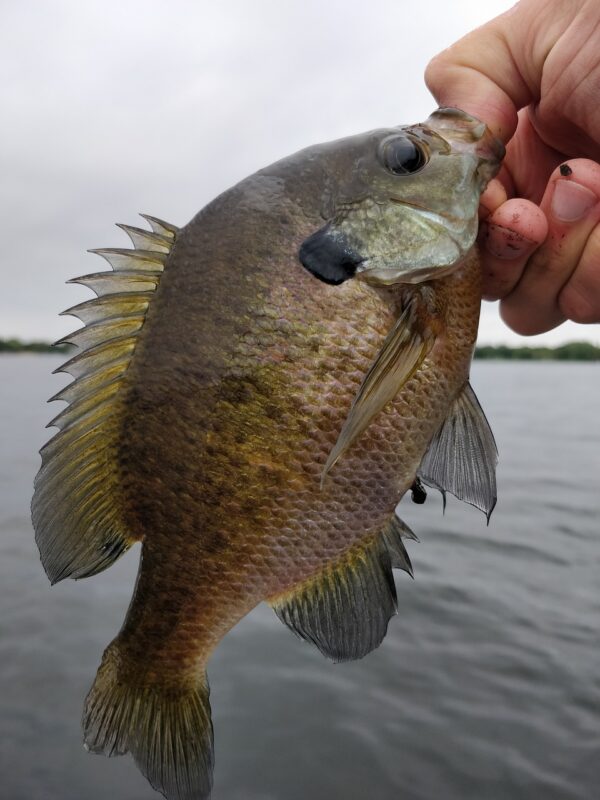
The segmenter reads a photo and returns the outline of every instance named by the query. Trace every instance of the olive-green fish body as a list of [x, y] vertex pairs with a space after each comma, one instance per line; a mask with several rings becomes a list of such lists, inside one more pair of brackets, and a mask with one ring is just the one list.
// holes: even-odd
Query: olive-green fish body
[[66, 366], [77, 378], [60, 396], [70, 401], [61, 432], [45, 447], [32, 510], [44, 564], [52, 580], [89, 575], [106, 567], [136, 540], [143, 543], [139, 579], [122, 631], [106, 651], [83, 718], [89, 748], [111, 754], [130, 750], [149, 781], [170, 798], [201, 798], [211, 791], [212, 735], [205, 670], [208, 657], [225, 633], [258, 603], [266, 599], [285, 623], [335, 661], [363, 656], [381, 642], [396, 602], [391, 566], [412, 570], [402, 539], [415, 536], [393, 513], [400, 498], [420, 479], [491, 512], [495, 498], [493, 438], [467, 382], [482, 296], [475, 239], [478, 196], [502, 155], [483, 126], [459, 111], [437, 111], [424, 126], [375, 132], [304, 151], [250, 177], [212, 202], [181, 230], [150, 217], [153, 233], [125, 227], [134, 242], [134, 251], [100, 251], [112, 262], [117, 281], [104, 294], [105, 276], [81, 279], [101, 294], [99, 299], [71, 310], [87, 322], [78, 341], [88, 349]]

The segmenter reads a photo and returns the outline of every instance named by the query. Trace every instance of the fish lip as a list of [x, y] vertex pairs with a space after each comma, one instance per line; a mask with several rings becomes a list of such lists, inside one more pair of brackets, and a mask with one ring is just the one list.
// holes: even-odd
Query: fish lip
[[477, 169], [477, 173], [483, 181], [488, 182], [498, 174], [504, 157], [506, 153], [506, 149], [502, 141], [493, 135], [489, 129], [485, 127], [482, 136], [475, 146], [475, 153], [479, 160], [479, 165]]
[[491, 164], [495, 164], [500, 165], [506, 153], [506, 149], [502, 141], [496, 137], [486, 128], [485, 132], [475, 147], [475, 152], [477, 156]]
[[493, 134], [483, 121], [459, 109], [450, 107], [442, 107], [434, 111], [425, 124], [437, 131], [441, 136], [451, 143], [453, 148], [458, 151], [471, 151], [480, 162], [478, 170], [480, 176], [487, 180], [491, 179], [498, 171], [506, 153], [504, 143]]
[[[463, 262], [463, 258], [459, 258], [455, 263], [442, 266], [431, 266], [414, 269], [408, 267], [401, 269], [392, 267], [366, 268], [357, 271], [354, 278], [374, 287], [382, 287], [400, 284], [417, 284], [446, 277], [459, 268]], [[368, 265], [371, 261], [366, 258], [362, 263]], [[389, 279], [384, 276], [386, 271], [390, 273]]]

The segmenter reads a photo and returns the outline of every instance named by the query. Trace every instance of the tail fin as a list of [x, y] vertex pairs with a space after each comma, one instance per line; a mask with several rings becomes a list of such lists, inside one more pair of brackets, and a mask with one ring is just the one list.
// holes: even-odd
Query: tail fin
[[149, 683], [141, 683], [132, 675], [123, 674], [119, 667], [120, 662], [118, 642], [113, 642], [105, 652], [94, 683], [86, 699], [83, 720], [85, 746], [89, 751], [113, 756], [131, 752], [136, 764], [154, 788], [171, 800], [202, 800], [209, 797], [212, 785], [213, 760], [213, 736], [209, 700], [209, 689], [205, 674], [198, 686]]

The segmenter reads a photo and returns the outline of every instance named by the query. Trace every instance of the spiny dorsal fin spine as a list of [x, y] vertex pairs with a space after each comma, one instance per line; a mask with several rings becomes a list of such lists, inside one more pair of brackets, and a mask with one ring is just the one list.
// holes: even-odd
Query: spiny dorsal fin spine
[[126, 292], [138, 292], [142, 291], [153, 292], [157, 284], [157, 272], [149, 270], [124, 270], [117, 273], [109, 271], [90, 274], [71, 279], [66, 283], [83, 285], [90, 289], [99, 297]]
[[98, 373], [93, 373], [69, 384], [50, 398], [49, 402], [60, 400], [68, 403], [72, 403], [76, 400], [81, 400], [89, 394], [94, 394], [124, 372], [127, 368], [129, 362], [128, 359], [122, 359]]
[[130, 249], [126, 248], [99, 248], [89, 250], [88, 252], [102, 256], [112, 267], [117, 272], [123, 270], [138, 270], [155, 271], [159, 273], [163, 270], [168, 254], [154, 251]]
[[168, 253], [172, 244], [172, 238], [154, 232], [150, 232], [137, 227], [118, 223], [117, 226], [127, 234], [131, 240], [134, 248], [153, 251]]
[[121, 383], [120, 378], [115, 378], [100, 391], [86, 394], [75, 400], [65, 408], [60, 411], [46, 427], [56, 427], [64, 431], [73, 424], [81, 421], [83, 417], [88, 411], [97, 410], [103, 405], [110, 402], [119, 390]]
[[153, 216], [145, 214], [140, 214], [150, 225], [153, 231], [166, 237], [174, 240], [180, 228]]
[[121, 318], [144, 314], [153, 295], [151, 291], [144, 292], [121, 292], [94, 298], [78, 304], [62, 312], [62, 316], [72, 316], [77, 318], [87, 325], [111, 318]]
[[[74, 449], [78, 449], [81, 440], [89, 434], [102, 435], [100, 431], [95, 430], [99, 421], [106, 416], [110, 416], [113, 404], [107, 401], [104, 403], [100, 404], [98, 408], [83, 415], [78, 421], [77, 425], [67, 427], [53, 438], [41, 451], [43, 459], [47, 459], [51, 456], [59, 454], [64, 449], [70, 447]], [[59, 444], [55, 448], [50, 446], [59, 438]]]
[[70, 448], [70, 454], [71, 458], [76, 458], [84, 450], [88, 448], [94, 448], [99, 451], [102, 441], [102, 436], [101, 432], [91, 429], [79, 434], [75, 437], [71, 436], [69, 431], [65, 431], [63, 435], [56, 434], [40, 451], [42, 459], [42, 469], [47, 466], [50, 466], [50, 461], [61, 453], [63, 449], [63, 443]]
[[70, 374], [78, 381], [82, 376], [86, 376], [96, 372], [124, 358], [130, 358], [136, 343], [136, 337], [126, 336], [94, 347], [75, 356], [53, 371], [54, 373], [65, 372]]
[[53, 372], [69, 372], [74, 381], [53, 397], [69, 403], [50, 423], [61, 429], [41, 450], [42, 465], [35, 482], [32, 516], [43, 564], [51, 581], [55, 582], [69, 576], [76, 578], [88, 576], [108, 567], [136, 540], [132, 533], [124, 528], [120, 499], [121, 483], [117, 459], [121, 418], [128, 371], [150, 302], [155, 292], [178, 229], [154, 218], [149, 218], [153, 233], [129, 226], [120, 226], [132, 239], [135, 249], [105, 248], [94, 251], [110, 262], [115, 272], [96, 273], [69, 281], [88, 286], [98, 297], [72, 307], [65, 313], [80, 317], [85, 326], [59, 340], [76, 344], [82, 350]]
[[57, 341], [57, 345], [69, 343], [83, 350], [87, 350], [99, 344], [106, 343], [124, 336], [136, 335], [144, 323], [144, 315], [110, 318], [92, 323], [80, 328]]

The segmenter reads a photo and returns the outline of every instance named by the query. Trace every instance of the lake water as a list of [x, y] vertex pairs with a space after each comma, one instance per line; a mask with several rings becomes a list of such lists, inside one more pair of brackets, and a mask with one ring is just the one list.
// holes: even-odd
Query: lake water
[[[600, 792], [600, 364], [480, 362], [474, 365], [473, 383], [494, 430], [500, 451], [499, 502], [487, 529], [483, 515], [451, 498], [444, 517], [435, 492], [422, 507], [403, 501], [401, 513], [422, 540], [409, 545], [416, 581], [397, 573], [400, 610], [381, 648], [358, 663], [332, 665], [286, 630], [268, 607], [259, 607], [225, 638], [209, 665], [216, 746], [215, 800], [598, 800]], [[5, 800], [146, 800], [157, 797], [128, 758], [110, 759], [86, 754], [81, 745], [80, 720], [82, 704], [105, 646], [118, 631], [132, 591], [139, 551], [134, 549], [109, 571], [88, 580], [49, 586], [38, 560], [28, 510], [38, 450], [49, 434], [42, 428], [61, 405], [43, 403], [65, 380], [49, 374], [59, 361], [53, 356], [7, 356], [0, 359], [0, 797]]]

